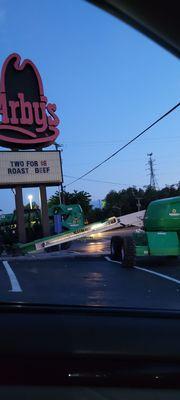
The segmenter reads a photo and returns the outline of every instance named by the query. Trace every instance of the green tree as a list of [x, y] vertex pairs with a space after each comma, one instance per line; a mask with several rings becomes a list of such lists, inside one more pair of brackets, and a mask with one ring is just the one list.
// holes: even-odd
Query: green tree
[[118, 192], [114, 191], [111, 191], [106, 195], [105, 200], [106, 204], [105, 208], [106, 214], [107, 217], [124, 215], [125, 214], [137, 211], [137, 199], [139, 196], [140, 200], [143, 196], [143, 190], [141, 189], [137, 189], [134, 187], [129, 187]]
[[122, 190], [118, 192], [114, 191], [110, 191], [105, 198], [105, 203], [106, 205], [104, 210], [106, 214], [106, 217], [124, 215], [132, 212], [136, 212], [138, 209], [138, 199], [142, 209], [146, 209], [150, 202], [155, 200], [169, 197], [180, 196], [180, 184], [175, 185], [167, 185], [163, 188], [159, 190], [160, 189], [153, 188], [149, 186], [142, 188], [131, 187]]
[[[146, 209], [150, 202], [157, 199], [165, 198], [169, 197], [180, 196], [180, 183], [176, 185], [167, 185], [161, 189], [156, 189], [149, 186], [141, 188], [138, 188], [134, 186], [118, 191], [111, 190], [106, 196], [103, 202], [104, 206], [103, 209], [98, 208], [92, 209], [91, 202], [91, 196], [89, 193], [82, 191], [75, 191], [72, 193], [68, 192], [64, 192], [65, 204], [80, 204], [89, 223], [98, 221], [106, 219], [113, 216], [118, 216], [123, 215], [134, 212], [138, 211], [138, 198], [142, 209]], [[59, 204], [59, 194], [57, 191], [50, 199], [48, 203], [50, 207]]]
[[91, 209], [87, 216], [88, 222], [88, 223], [92, 223], [100, 221], [102, 221], [107, 218], [106, 217], [104, 210], [99, 208], [93, 208], [95, 209]]
[[[34, 201], [32, 203], [32, 209], [39, 209], [39, 205]], [[30, 209], [30, 203], [27, 203], [24, 207], [24, 209]]]
[[[80, 204], [83, 210], [85, 216], [86, 218], [88, 214], [92, 208], [91, 203], [91, 195], [88, 193], [84, 191], [79, 191], [73, 190], [75, 191], [71, 193], [69, 192], [64, 192], [64, 202], [66, 205], [73, 204]], [[48, 202], [48, 206], [51, 207], [55, 205], [59, 205], [60, 204], [59, 197], [59, 193], [58, 190], [55, 194], [51, 196]]]
[[105, 205], [104, 210], [106, 217], [109, 217], [116, 216], [120, 215], [121, 211], [121, 206], [119, 193], [113, 190], [112, 190], [106, 195], [105, 200]]

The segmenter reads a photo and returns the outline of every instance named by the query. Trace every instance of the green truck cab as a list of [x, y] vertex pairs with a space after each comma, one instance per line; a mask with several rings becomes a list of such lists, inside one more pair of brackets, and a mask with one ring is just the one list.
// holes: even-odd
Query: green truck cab
[[130, 235], [116, 236], [111, 238], [111, 257], [114, 259], [120, 260], [124, 266], [132, 267], [135, 263], [135, 257], [148, 256], [167, 256], [178, 257], [180, 254], [180, 196], [157, 200], [150, 203], [146, 211], [144, 218], [144, 228], [141, 230], [137, 230]]

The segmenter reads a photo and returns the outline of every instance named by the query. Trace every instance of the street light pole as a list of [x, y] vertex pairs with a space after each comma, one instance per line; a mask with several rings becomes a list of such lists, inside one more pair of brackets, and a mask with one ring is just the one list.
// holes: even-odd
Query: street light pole
[[32, 205], [33, 195], [31, 194], [29, 196], [28, 194], [29, 205], [30, 203], [30, 208], [32, 211]]

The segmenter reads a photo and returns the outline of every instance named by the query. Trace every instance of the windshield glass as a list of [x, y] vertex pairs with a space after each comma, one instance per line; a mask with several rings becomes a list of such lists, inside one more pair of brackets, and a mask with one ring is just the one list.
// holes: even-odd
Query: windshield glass
[[63, 0], [25, 2], [21, 0], [6, 2], [2, 0], [0, 4], [1, 79], [0, 108], [0, 277], [1, 301], [67, 305], [180, 309], [180, 184], [178, 172], [179, 152], [179, 104], [180, 76], [178, 60], [158, 45], [121, 21], [85, 1]]

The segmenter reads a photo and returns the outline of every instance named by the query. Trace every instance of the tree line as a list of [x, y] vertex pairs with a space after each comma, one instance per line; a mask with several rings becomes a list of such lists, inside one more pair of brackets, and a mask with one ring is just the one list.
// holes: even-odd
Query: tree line
[[[71, 204], [80, 204], [84, 212], [85, 217], [88, 223], [99, 221], [114, 216], [118, 216], [123, 215], [140, 210], [146, 209], [149, 203], [154, 200], [159, 199], [170, 197], [180, 196], [180, 184], [174, 185], [166, 186], [161, 189], [157, 189], [149, 186], [141, 188], [138, 188], [134, 186], [123, 189], [119, 191], [112, 190], [107, 194], [102, 202], [102, 206], [100, 207], [93, 208], [92, 203], [92, 197], [90, 193], [84, 191], [64, 192], [63, 195], [63, 202], [68, 205]], [[59, 192], [55, 192], [55, 194], [50, 197], [48, 204], [49, 208], [60, 203]]]

